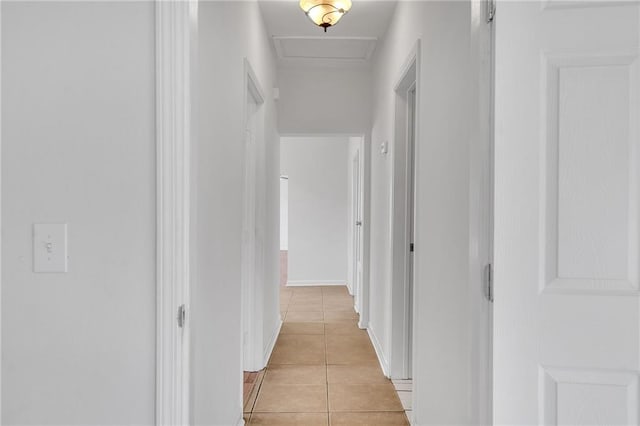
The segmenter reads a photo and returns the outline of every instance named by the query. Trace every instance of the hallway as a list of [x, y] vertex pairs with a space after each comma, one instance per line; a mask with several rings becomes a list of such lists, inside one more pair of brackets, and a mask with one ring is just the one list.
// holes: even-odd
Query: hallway
[[409, 425], [402, 406], [391, 380], [385, 378], [379, 366], [374, 349], [366, 332], [357, 327], [358, 316], [353, 309], [353, 299], [344, 286], [319, 287], [283, 287], [280, 294], [282, 315], [284, 322], [276, 345], [264, 374], [259, 376], [256, 387], [245, 406], [245, 423], [253, 425], [279, 424], [320, 425]]

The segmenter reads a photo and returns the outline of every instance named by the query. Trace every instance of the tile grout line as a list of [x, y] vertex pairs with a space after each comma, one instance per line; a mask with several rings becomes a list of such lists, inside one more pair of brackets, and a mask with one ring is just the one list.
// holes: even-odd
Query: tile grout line
[[[260, 392], [269, 368], [270, 366], [270, 359], [269, 359], [264, 369], [264, 374], [263, 374], [258, 387], [255, 398], [251, 407], [249, 419], [249, 425], [254, 413], [255, 407], [257, 403], [258, 397], [260, 396]], [[284, 323], [289, 311], [290, 302], [292, 297], [292, 294], [289, 298], [285, 312], [283, 319], [282, 317], [282, 322]], [[278, 339], [280, 337], [281, 331], [278, 335]]]
[[322, 299], [322, 305], [323, 327], [325, 347], [325, 371], [326, 375], [325, 380], [326, 384], [327, 406], [326, 404], [327, 410], [327, 425], [330, 426], [331, 420], [330, 421], [329, 402], [329, 385], [328, 378], [329, 374], [328, 367], [328, 351], [327, 338], [326, 325], [324, 315], [325, 312], [324, 307], [324, 290], [321, 290]]

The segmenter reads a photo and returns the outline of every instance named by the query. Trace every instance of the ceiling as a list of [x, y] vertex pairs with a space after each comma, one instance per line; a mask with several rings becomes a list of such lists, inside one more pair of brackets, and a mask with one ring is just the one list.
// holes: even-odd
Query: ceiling
[[349, 13], [343, 17], [337, 25], [328, 29], [326, 34], [309, 20], [299, 6], [299, 0], [260, 0], [260, 6], [269, 35], [273, 38], [275, 49], [281, 62], [298, 64], [307, 63], [315, 63], [319, 60], [330, 60], [334, 63], [366, 63], [371, 57], [378, 41], [384, 36], [396, 6], [396, 1], [380, 0], [353, 0], [353, 6]]

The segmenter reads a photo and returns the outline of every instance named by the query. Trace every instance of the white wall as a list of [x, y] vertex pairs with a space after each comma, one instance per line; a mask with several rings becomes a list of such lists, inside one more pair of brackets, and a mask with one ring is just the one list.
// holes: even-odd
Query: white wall
[[295, 67], [289, 66], [278, 69], [278, 86], [280, 90], [280, 97], [278, 101], [278, 126], [281, 134], [361, 134], [369, 131], [370, 126], [371, 84], [371, 75], [368, 67], [340, 67]]
[[193, 158], [195, 173], [193, 193], [195, 197], [193, 233], [196, 257], [193, 267], [192, 295], [193, 377], [193, 423], [199, 425], [235, 425], [242, 417], [241, 288], [240, 278], [243, 184], [244, 169], [243, 158], [243, 110], [245, 102], [244, 71], [243, 59], [247, 56], [265, 93], [265, 154], [266, 210], [257, 219], [261, 228], [265, 230], [266, 249], [265, 270], [261, 272], [267, 284], [263, 290], [263, 331], [265, 348], [279, 327], [280, 319], [278, 295], [279, 287], [279, 139], [276, 133], [275, 106], [272, 93], [275, 81], [275, 67], [271, 44], [263, 24], [257, 2], [217, 2], [203, 1], [199, 3], [198, 65], [198, 82], [194, 94], [197, 98], [198, 135]]
[[346, 284], [347, 278], [348, 204], [348, 190], [349, 184], [347, 159], [349, 150], [349, 137], [332, 137], [296, 138], [286, 137], [281, 139], [281, 172], [289, 177], [289, 224], [288, 283], [293, 284], [318, 284], [327, 283]]
[[[155, 161], [154, 2], [2, 2], [2, 420], [2, 424], [154, 424], [155, 376]], [[36, 274], [32, 272], [32, 224], [46, 222], [68, 222], [69, 272], [61, 274]]]
[[[394, 87], [400, 77], [401, 69], [417, 39], [421, 39], [422, 68], [420, 72], [421, 86], [419, 92], [419, 133], [417, 141], [416, 236], [415, 265], [416, 269], [415, 298], [416, 313], [414, 358], [417, 362], [414, 371], [414, 424], [460, 424], [479, 423], [472, 415], [475, 398], [472, 392], [472, 382], [477, 371], [471, 369], [471, 347], [472, 321], [470, 315], [470, 286], [477, 282], [470, 279], [470, 246], [474, 237], [470, 229], [470, 146], [472, 142], [471, 123], [477, 120], [477, 106], [470, 90], [476, 72], [471, 67], [471, 2], [434, 2], [400, 2], [386, 36], [376, 55], [373, 87], [375, 91], [372, 133], [372, 145], [377, 147], [382, 141], [389, 141], [393, 150]], [[391, 170], [391, 155], [383, 155], [374, 148], [371, 160], [371, 310], [370, 327], [384, 356], [390, 356], [390, 297], [389, 226]]]

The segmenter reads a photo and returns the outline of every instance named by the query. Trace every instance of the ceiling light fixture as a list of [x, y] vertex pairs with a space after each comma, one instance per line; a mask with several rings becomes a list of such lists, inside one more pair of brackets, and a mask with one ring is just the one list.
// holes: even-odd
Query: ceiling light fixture
[[327, 28], [335, 25], [351, 8], [352, 4], [351, 0], [300, 0], [300, 7], [311, 20], [316, 25], [324, 28], [324, 32], [327, 32]]

